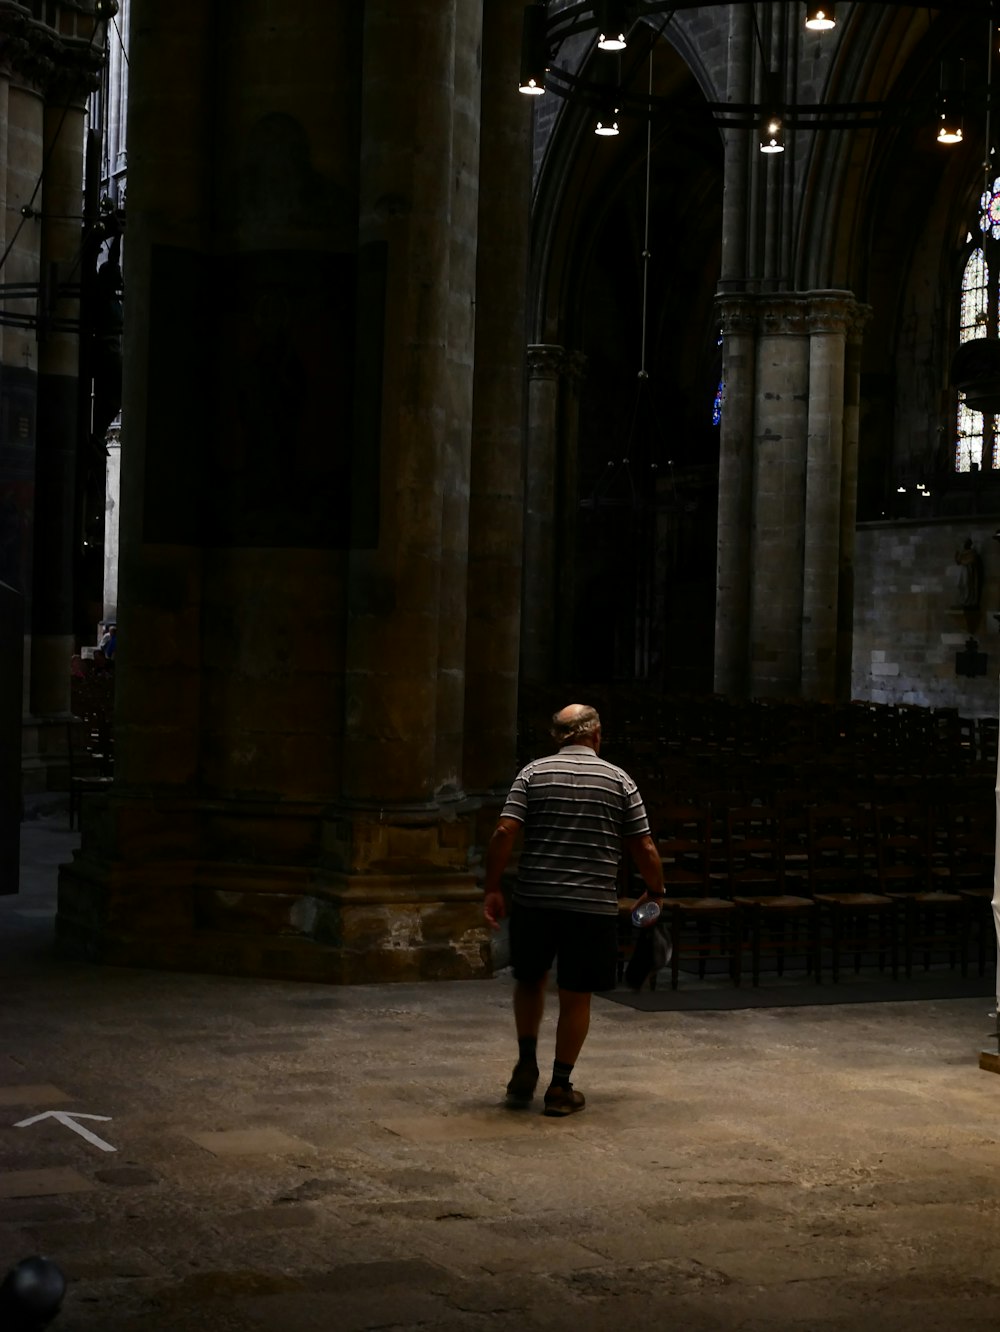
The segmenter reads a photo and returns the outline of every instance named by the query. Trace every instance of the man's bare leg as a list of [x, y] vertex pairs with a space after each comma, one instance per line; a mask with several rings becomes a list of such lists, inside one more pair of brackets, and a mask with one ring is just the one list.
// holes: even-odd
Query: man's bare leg
[[559, 1015], [556, 1035], [555, 1058], [559, 1063], [571, 1066], [575, 1065], [589, 1030], [591, 1006], [591, 994], [559, 989]]
[[544, 1113], [549, 1116], [565, 1116], [584, 1109], [585, 1097], [571, 1086], [570, 1077], [589, 1030], [591, 1002], [591, 994], [559, 989], [559, 1010], [552, 1081], [545, 1094]]
[[546, 975], [537, 982], [515, 982], [513, 1005], [517, 1037], [538, 1037], [545, 1006]]
[[526, 1105], [532, 1098], [538, 1078], [537, 1057], [537, 1038], [544, 1011], [547, 976], [543, 976], [538, 982], [515, 982], [513, 1005], [519, 1050], [519, 1058], [507, 1087], [508, 1103], [520, 1106]]

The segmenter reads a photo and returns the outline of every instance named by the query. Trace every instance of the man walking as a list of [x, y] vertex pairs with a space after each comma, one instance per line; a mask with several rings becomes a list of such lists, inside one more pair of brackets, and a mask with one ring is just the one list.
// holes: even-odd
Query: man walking
[[510, 949], [515, 982], [513, 1002], [519, 1057], [506, 1091], [510, 1103], [528, 1104], [538, 1082], [537, 1039], [544, 1008], [547, 976], [556, 956], [559, 1009], [552, 1080], [544, 1095], [544, 1114], [561, 1117], [584, 1109], [585, 1098], [569, 1081], [589, 1028], [592, 992], [615, 988], [617, 958], [617, 874], [623, 842], [648, 888], [642, 899], [664, 896], [662, 866], [638, 789], [626, 772], [600, 758], [601, 724], [595, 708], [574, 703], [553, 715], [551, 732], [559, 747], [557, 754], [530, 763], [516, 776], [487, 850], [483, 916], [494, 930], [507, 912], [500, 881], [520, 828], [525, 831], [510, 919]]

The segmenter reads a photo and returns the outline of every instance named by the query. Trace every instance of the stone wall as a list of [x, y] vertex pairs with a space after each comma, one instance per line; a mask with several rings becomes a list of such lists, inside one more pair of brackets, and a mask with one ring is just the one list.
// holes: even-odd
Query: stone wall
[[[983, 516], [953, 521], [872, 523], [860, 525], [857, 533], [852, 698], [939, 707], [957, 707], [962, 716], [997, 716], [997, 679], [1000, 668], [1000, 622], [992, 617], [1000, 612], [1000, 542], [992, 539], [1000, 524], [998, 517]], [[978, 613], [957, 608], [959, 571], [954, 555], [970, 537], [982, 560], [983, 584]], [[987, 654], [986, 674], [973, 677], [956, 674], [956, 653], [963, 652], [970, 637], [977, 639], [980, 652]]]

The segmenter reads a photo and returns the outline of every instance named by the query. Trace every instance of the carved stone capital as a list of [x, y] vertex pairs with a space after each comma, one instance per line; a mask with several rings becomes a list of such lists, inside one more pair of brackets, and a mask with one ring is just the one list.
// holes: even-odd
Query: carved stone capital
[[843, 333], [849, 336], [860, 335], [871, 314], [871, 307], [859, 303], [849, 291], [808, 292], [809, 310], [809, 332], [814, 333]]
[[0, 73], [26, 82], [46, 95], [63, 102], [77, 102], [83, 107], [89, 94], [99, 86], [99, 74], [104, 56], [104, 44], [95, 38], [95, 19], [91, 10], [80, 4], [71, 4], [64, 0], [59, 5], [59, 31], [35, 20], [30, 10], [12, 0], [0, 0]]
[[805, 336], [816, 333], [845, 333], [849, 339], [859, 339], [872, 314], [871, 307], [861, 303], [848, 291], [814, 291], [814, 292], [753, 295], [717, 296], [715, 306], [723, 336], [774, 334]]
[[564, 377], [574, 382], [582, 378], [586, 360], [585, 354], [577, 351], [569, 351], [561, 346], [553, 344], [532, 344], [527, 347], [527, 363], [529, 379], [557, 379]]
[[758, 312], [755, 298], [744, 294], [732, 296], [717, 296], [715, 305], [717, 317], [724, 337], [753, 335], [757, 330]]
[[853, 314], [849, 320], [847, 328], [848, 342], [853, 343], [860, 343], [864, 332], [873, 315], [873, 308], [869, 305], [861, 303], [855, 303]]
[[810, 332], [809, 317], [810, 313], [807, 299], [800, 295], [789, 293], [759, 298], [759, 328], [762, 335], [806, 336]]

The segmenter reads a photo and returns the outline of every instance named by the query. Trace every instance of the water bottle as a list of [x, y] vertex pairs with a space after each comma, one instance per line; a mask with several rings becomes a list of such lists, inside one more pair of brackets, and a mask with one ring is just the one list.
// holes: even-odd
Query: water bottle
[[656, 923], [661, 913], [660, 905], [652, 898], [634, 908], [631, 915], [632, 924], [639, 928], [644, 928]]

